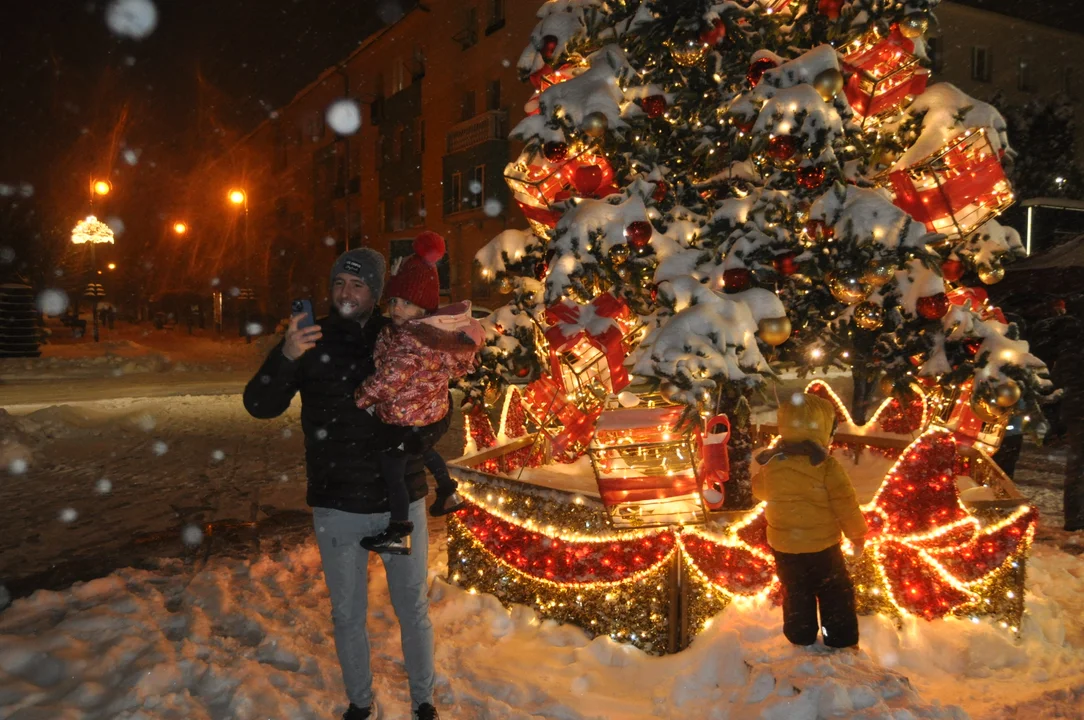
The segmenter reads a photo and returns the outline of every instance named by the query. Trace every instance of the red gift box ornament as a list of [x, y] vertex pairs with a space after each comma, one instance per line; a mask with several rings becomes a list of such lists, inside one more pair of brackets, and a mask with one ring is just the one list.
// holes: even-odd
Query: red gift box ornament
[[995, 319], [1002, 324], [1008, 324], [1008, 320], [1000, 308], [989, 303], [988, 294], [984, 289], [976, 287], [959, 287], [946, 294], [951, 305], [964, 307], [980, 315], [983, 320]]
[[848, 101], [855, 113], [864, 118], [876, 117], [894, 111], [908, 99], [924, 92], [928, 79], [928, 71], [922, 67], [914, 52], [914, 42], [901, 34], [895, 24], [887, 36], [881, 37], [877, 31], [873, 31], [857, 39], [842, 49], [840, 53], [844, 75], [849, 76], [844, 87]]
[[730, 472], [728, 445], [731, 431], [729, 418], [725, 415], [718, 415], [710, 419], [705, 428], [702, 443], [701, 476], [703, 484], [702, 495], [707, 507], [713, 510], [721, 508], [725, 500], [723, 484], [729, 480]]
[[543, 146], [541, 162], [527, 162], [522, 158], [506, 167], [504, 175], [516, 201], [527, 219], [554, 228], [562, 213], [554, 205], [575, 195], [590, 196], [609, 194], [613, 178], [613, 170], [605, 157], [583, 150], [562, 160], [550, 160], [549, 153], [555, 158], [560, 157], [559, 147], [562, 143], [547, 143]]
[[907, 168], [889, 174], [895, 205], [925, 224], [929, 231], [952, 235], [965, 236], [1007, 208], [1013, 201], [1013, 193], [997, 155], [984, 129], [965, 131], [930, 156]]

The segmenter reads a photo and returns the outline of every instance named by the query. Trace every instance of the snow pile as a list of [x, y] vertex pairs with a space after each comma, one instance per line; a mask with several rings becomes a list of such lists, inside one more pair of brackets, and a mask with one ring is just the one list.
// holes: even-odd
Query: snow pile
[[938, 83], [928, 88], [909, 105], [905, 113], [906, 118], [921, 119], [921, 130], [917, 141], [899, 157], [892, 170], [903, 170], [922, 161], [939, 150], [951, 140], [967, 130], [984, 128], [994, 151], [1010, 151], [1005, 121], [1001, 114], [991, 105], [971, 97], [949, 83]]

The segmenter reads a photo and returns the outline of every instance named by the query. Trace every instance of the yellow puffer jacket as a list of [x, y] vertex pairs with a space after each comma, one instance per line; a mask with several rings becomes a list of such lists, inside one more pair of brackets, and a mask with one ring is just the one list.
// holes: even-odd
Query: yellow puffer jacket
[[[839, 543], [841, 532], [854, 542], [865, 537], [868, 528], [859, 508], [854, 489], [842, 465], [834, 458], [821, 452], [830, 445], [836, 412], [830, 402], [814, 395], [804, 394], [782, 404], [779, 410], [780, 445], [770, 453], [764, 453], [758, 460], [766, 463], [751, 480], [754, 497], [766, 502], [767, 536], [771, 548], [784, 553], [817, 553]], [[806, 443], [809, 453], [796, 445], [807, 441], [815, 442], [816, 448]], [[787, 452], [779, 453], [778, 447], [788, 448]], [[822, 459], [816, 466], [812, 461]]]

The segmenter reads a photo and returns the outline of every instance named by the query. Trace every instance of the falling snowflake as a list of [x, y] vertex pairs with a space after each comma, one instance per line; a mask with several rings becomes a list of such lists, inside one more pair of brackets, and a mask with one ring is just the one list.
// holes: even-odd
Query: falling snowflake
[[329, 247], [335, 246], [336, 242], [335, 238], [331, 236], [326, 236], [324, 239], [324, 244]]
[[326, 363], [330, 362], [330, 358], [329, 354], [326, 353], [321, 355], [320, 360], [321, 362]]
[[292, 430], [289, 428], [284, 428], [282, 432], [282, 437], [287, 439], [291, 437], [292, 437]]
[[15, 190], [13, 186], [6, 184], [0, 184], [0, 196], [10, 196], [14, 194]]
[[0, 263], [5, 264], [10, 264], [15, 261], [16, 254], [14, 248], [8, 246], [0, 247]]
[[58, 316], [64, 313], [68, 306], [69, 302], [68, 296], [64, 291], [57, 289], [48, 289], [41, 292], [38, 296], [36, 302], [36, 306], [39, 311], [45, 315], [50, 316]]
[[68, 507], [61, 510], [59, 514], [59, 521], [66, 523], [73, 523], [78, 517], [78, 512], [73, 508]]
[[9, 474], [18, 475], [22, 474], [27, 471], [28, 465], [27, 461], [23, 458], [15, 458], [10, 461], [8, 468]]
[[287, 474], [284, 473], [280, 475], [279, 480], [284, 483], [289, 481], [289, 478]]
[[231, 297], [238, 297], [240, 293], [240, 289], [237, 287], [231, 287], [228, 291]]
[[135, 422], [138, 428], [146, 432], [150, 432], [156, 428], [156, 421], [154, 416], [148, 413], [144, 413], [137, 417]]
[[105, 495], [110, 493], [112, 489], [112, 483], [109, 479], [102, 478], [96, 482], [95, 489], [98, 494]]
[[383, 23], [390, 25], [400, 20], [405, 14], [399, 2], [392, 0], [385, 0], [377, 6], [377, 14]]
[[328, 108], [326, 114], [327, 124], [340, 136], [352, 135], [358, 131], [362, 122], [361, 112], [357, 102], [351, 99], [345, 98], [334, 101]]
[[161, 456], [165, 454], [168, 450], [168, 445], [164, 442], [159, 440], [154, 442], [152, 446], [152, 450], [156, 456]]
[[123, 234], [125, 230], [125, 223], [118, 217], [112, 216], [106, 219], [106, 224], [113, 232], [114, 236], [119, 236]]
[[106, 22], [111, 31], [118, 35], [138, 40], [145, 38], [153, 32], [157, 23], [157, 10], [154, 4], [148, 0], [114, 0], [106, 10]]
[[217, 277], [213, 278], [212, 278], [210, 283], [212, 287], [217, 287], [220, 283], [220, 279]]
[[480, 194], [483, 189], [482, 184], [479, 180], [475, 179], [470, 182], [468, 186], [471, 193], [476, 194]]
[[485, 201], [484, 206], [484, 212], [489, 217], [496, 217], [500, 215], [503, 210], [503, 203], [499, 200], [495, 198], [490, 198]]
[[255, 336], [263, 334], [263, 327], [260, 323], [251, 322], [246, 325], [246, 333], [251, 336]]
[[216, 462], [220, 462], [225, 459], [225, 455], [224, 451], [216, 449], [212, 453], [212, 460]]
[[502, 66], [506, 68], [510, 67], [511, 66], [511, 62], [509, 59], [505, 58], [506, 59], [502, 59]]
[[323, 428], [316, 429], [315, 436], [317, 440], [323, 440], [327, 438], [328, 434], [327, 430]]
[[122, 154], [124, 161], [128, 164], [133, 166], [137, 164], [139, 159], [140, 151], [132, 149], [125, 149]]
[[200, 545], [203, 540], [203, 531], [199, 526], [193, 525], [189, 525], [184, 527], [181, 534], [182, 542], [189, 547], [194, 547]]

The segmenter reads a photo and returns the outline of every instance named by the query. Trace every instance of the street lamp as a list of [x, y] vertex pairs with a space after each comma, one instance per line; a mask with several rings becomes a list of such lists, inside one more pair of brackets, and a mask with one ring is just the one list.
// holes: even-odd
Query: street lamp
[[178, 236], [182, 236], [186, 234], [188, 230], [188, 226], [184, 222], [178, 221], [173, 226], [173, 230]]
[[230, 203], [242, 210], [244, 226], [242, 231], [243, 235], [244, 269], [244, 286], [240, 292], [240, 298], [243, 303], [243, 315], [238, 333], [245, 335], [246, 343], [251, 343], [251, 335], [248, 331], [250, 315], [250, 305], [253, 294], [249, 286], [250, 278], [250, 267], [248, 233], [248, 212], [247, 193], [242, 189], [234, 188], [229, 191], [227, 196]]
[[112, 186], [110, 182], [106, 180], [94, 180], [91, 184], [91, 190], [92, 196], [106, 196], [111, 192]]
[[107, 266], [109, 270], [115, 270], [116, 268], [116, 264], [114, 263], [109, 263]]
[[[114, 244], [114, 234], [109, 226], [101, 222], [92, 214], [78, 222], [71, 232], [71, 243], [78, 245], [89, 244], [91, 251], [92, 279], [96, 279], [97, 273], [95, 250], [97, 244]], [[93, 337], [95, 342], [99, 342], [99, 332], [97, 298], [104, 294], [100, 284], [93, 282], [87, 286], [87, 294], [92, 295]]]

